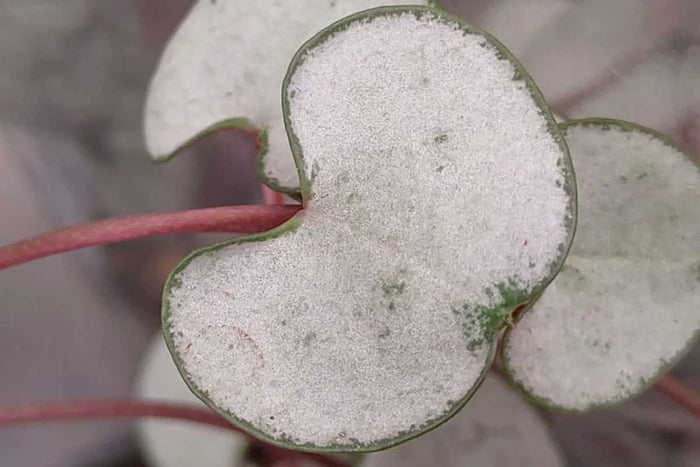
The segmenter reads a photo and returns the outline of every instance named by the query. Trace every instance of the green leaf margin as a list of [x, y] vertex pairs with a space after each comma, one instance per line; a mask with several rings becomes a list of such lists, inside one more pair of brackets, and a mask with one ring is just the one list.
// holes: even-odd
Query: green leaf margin
[[152, 162], [156, 164], [165, 164], [184, 151], [198, 142], [204, 139], [211, 134], [225, 130], [241, 130], [251, 134], [257, 134], [256, 142], [258, 149], [255, 155], [256, 159], [256, 168], [259, 176], [264, 183], [275, 191], [282, 192], [287, 194], [295, 199], [300, 200], [300, 195], [298, 190], [288, 190], [281, 186], [277, 185], [274, 179], [263, 178], [264, 172], [262, 161], [268, 150], [268, 137], [266, 129], [261, 129], [252, 123], [248, 118], [242, 117], [236, 117], [223, 120], [211, 125], [200, 132], [196, 134], [179, 146], [172, 152], [163, 154], [149, 154]]
[[[542, 423], [543, 427], [551, 446], [556, 453], [559, 460], [563, 461], [566, 457], [562, 447], [558, 441], [552, 426], [552, 421], [549, 412], [540, 406], [534, 405], [529, 405], [533, 411], [534, 416]], [[508, 379], [500, 372], [494, 369], [491, 373], [490, 377], [495, 378], [500, 380], [508, 386], [510, 386]], [[367, 453], [354, 464], [355, 467], [366, 467], [368, 460], [367, 456], [373, 453]], [[531, 401], [520, 392], [514, 389], [513, 390], [523, 403], [527, 404]], [[532, 302], [536, 301], [540, 297], [535, 297]], [[463, 467], [472, 467], [468, 463]], [[533, 304], [529, 303], [527, 309]], [[487, 467], [485, 466], [472, 466], [475, 467]]]
[[[286, 186], [282, 184], [275, 178], [267, 175], [265, 171], [265, 160], [268, 153], [268, 146], [267, 129], [256, 126], [246, 117], [232, 117], [220, 121], [213, 124], [196, 134], [176, 148], [171, 152], [163, 154], [149, 154], [152, 161], [157, 164], [162, 164], [167, 163], [186, 149], [213, 133], [224, 130], [236, 129], [258, 134], [257, 142], [259, 149], [255, 155], [256, 161], [256, 170], [259, 181], [274, 191], [285, 194], [298, 201], [302, 201], [300, 187], [296, 186]], [[444, 10], [442, 2], [438, 0], [431, 0], [427, 2], [427, 7]], [[190, 13], [194, 7], [193, 3]]]
[[183, 363], [176, 349], [168, 322], [170, 315], [169, 297], [171, 290], [176, 289], [181, 285], [179, 274], [198, 256], [212, 253], [232, 245], [269, 240], [294, 231], [300, 226], [303, 220], [303, 210], [283, 225], [265, 233], [233, 239], [223, 243], [195, 251], [183, 260], [171, 273], [165, 285], [163, 293], [161, 320], [167, 346], [181, 375], [192, 392], [214, 411], [239, 428], [264, 441], [284, 448], [307, 452], [324, 453], [357, 453], [377, 451], [389, 448], [419, 436], [426, 432], [436, 428], [456, 414], [468, 401], [480, 386], [492, 364], [496, 353], [499, 333], [508, 325], [508, 317], [521, 304], [530, 302], [535, 297], [551, 282], [559, 271], [570, 248], [575, 232], [577, 215], [576, 186], [574, 172], [566, 142], [541, 92], [525, 69], [514, 57], [503, 44], [488, 33], [472, 26], [460, 18], [434, 8], [415, 6], [388, 6], [362, 11], [344, 18], [327, 27], [303, 44], [292, 59], [282, 85], [282, 101], [284, 120], [292, 152], [300, 177], [300, 194], [305, 203], [313, 198], [313, 177], [307, 177], [304, 168], [302, 147], [292, 128], [287, 89], [290, 80], [296, 69], [303, 61], [308, 51], [357, 21], [370, 21], [376, 17], [406, 13], [421, 17], [427, 15], [447, 23], [455, 24], [467, 34], [480, 35], [496, 48], [498, 58], [507, 60], [514, 66], [515, 72], [513, 79], [524, 82], [540, 112], [547, 122], [547, 127], [562, 151], [562, 157], [558, 164], [565, 176], [564, 188], [570, 198], [569, 217], [566, 226], [569, 234], [565, 244], [560, 245], [560, 255], [551, 263], [549, 275], [529, 293], [502, 285], [503, 302], [490, 310], [493, 315], [501, 317], [492, 329], [488, 329], [486, 334], [490, 341], [489, 351], [484, 367], [474, 385], [460, 400], [454, 402], [447, 412], [441, 415], [394, 437], [367, 444], [318, 446], [310, 443], [300, 444], [285, 438], [274, 438], [249, 423], [218, 407], [211, 401], [206, 393], [197, 388], [183, 369]]
[[[641, 378], [642, 383], [637, 391], [632, 391], [613, 400], [590, 404], [584, 408], [573, 408], [558, 404], [547, 398], [537, 396], [515, 377], [514, 373], [511, 369], [508, 347], [511, 333], [526, 314], [533, 311], [536, 299], [522, 311], [514, 322], [514, 326], [504, 333], [500, 352], [503, 363], [504, 374], [509, 383], [518, 390], [530, 401], [543, 408], [566, 414], [582, 414], [597, 410], [615, 408], [643, 394], [661, 379], [690, 352], [696, 343], [700, 342], [700, 328], [696, 330], [694, 336], [690, 338], [686, 346], [669, 360], [663, 363], [654, 375], [647, 379]], [[698, 160], [693, 154], [681, 147], [665, 134], [633, 122], [617, 119], [596, 117], [568, 120], [559, 124], [564, 136], [570, 127], [578, 127], [595, 126], [605, 131], [614, 128], [623, 132], [638, 132], [654, 137], [674, 150], [679, 152], [700, 168]]]
[[[286, 194], [298, 200], [303, 199], [300, 186], [291, 187], [282, 185], [277, 179], [266, 174], [265, 170], [266, 162], [265, 162], [267, 151], [258, 154], [257, 163], [257, 170], [260, 181], [273, 190], [282, 193]], [[426, 8], [432, 8], [440, 10], [445, 10], [445, 9], [440, 0], [431, 0], [427, 2]], [[302, 180], [301, 174], [299, 174], [299, 165], [297, 169], [299, 180]], [[378, 7], [381, 8], [395, 8], [396, 6], [392, 7]], [[282, 99], [284, 100], [284, 88]], [[300, 47], [304, 48], [305, 44]], [[286, 87], [284, 84], [282, 88]]]

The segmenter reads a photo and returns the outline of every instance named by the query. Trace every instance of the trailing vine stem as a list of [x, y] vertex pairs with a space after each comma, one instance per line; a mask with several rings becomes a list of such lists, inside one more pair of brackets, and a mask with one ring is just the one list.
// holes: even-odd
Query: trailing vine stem
[[[111, 219], [69, 227], [17, 242], [0, 248], [0, 270], [40, 258], [77, 249], [168, 233], [201, 232], [257, 233], [266, 231], [278, 226], [288, 220], [302, 209], [302, 205], [285, 205], [282, 198], [270, 190], [264, 192], [266, 205], [232, 206]], [[0, 407], [0, 427], [24, 423], [103, 418], [126, 418], [149, 417], [173, 418], [230, 429], [243, 433], [247, 438], [253, 438], [210, 410], [183, 405], [124, 400], [120, 401], [82, 401], [9, 407]], [[700, 394], [685, 385], [671, 375], [667, 375], [655, 384], [655, 389], [668, 397], [700, 419]], [[321, 465], [340, 466], [346, 465], [328, 456], [305, 454], [276, 448], [271, 458], [288, 458], [292, 455], [317, 457]]]
[[190, 232], [222, 232], [250, 234], [266, 231], [278, 226], [289, 219], [302, 208], [298, 205], [243, 205], [200, 209], [180, 212], [154, 214], [112, 219], [78, 225], [55, 231], [17, 242], [0, 248], [0, 270], [40, 258], [77, 249], [162, 234]]

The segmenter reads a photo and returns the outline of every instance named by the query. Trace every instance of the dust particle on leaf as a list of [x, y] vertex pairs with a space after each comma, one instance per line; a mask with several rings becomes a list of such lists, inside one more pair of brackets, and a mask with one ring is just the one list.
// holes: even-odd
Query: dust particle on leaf
[[448, 140], [449, 139], [447, 134], [440, 134], [434, 138], [434, 142], [437, 144], [439, 144], [447, 142]]
[[303, 345], [307, 348], [316, 337], [316, 333], [314, 332], [309, 332], [303, 339]]

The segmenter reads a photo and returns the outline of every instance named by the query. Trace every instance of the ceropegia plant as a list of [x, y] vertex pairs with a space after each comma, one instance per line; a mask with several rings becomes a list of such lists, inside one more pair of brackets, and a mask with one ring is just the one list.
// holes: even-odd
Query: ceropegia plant
[[[486, 377], [480, 390], [469, 403], [468, 407], [452, 419], [418, 440], [395, 449], [357, 459], [347, 459], [352, 463], [366, 467], [439, 465], [447, 467], [464, 465], [465, 458], [472, 465], [488, 466], [495, 465], [520, 465], [524, 467], [552, 467], [565, 465], [545, 422], [540, 415], [498, 376], [492, 374]], [[210, 427], [195, 425], [181, 421], [145, 420], [138, 424], [139, 443], [144, 451], [149, 467], [188, 467], [194, 465], [210, 467], [237, 467], [258, 465], [246, 454], [250, 449], [250, 443], [242, 437]], [[153, 340], [144, 356], [135, 391], [141, 399], [163, 401], [198, 402], [179, 375], [160, 333]]]
[[[274, 452], [261, 452], [260, 443], [255, 443], [248, 437], [216, 427], [196, 424], [189, 420], [155, 420], [141, 420], [137, 426], [138, 443], [144, 455], [144, 459], [149, 467], [190, 467], [194, 465], [205, 467], [258, 467], [270, 465], [277, 467], [294, 467], [302, 465], [310, 467], [358, 465], [362, 460], [360, 456], [352, 455], [336, 455], [332, 464], [325, 463], [323, 458], [289, 456], [289, 452], [278, 450]], [[134, 389], [135, 394], [140, 400], [161, 403], [178, 403], [184, 406], [193, 404], [204, 406], [192, 393], [182, 379], [171, 357], [161, 333], [158, 333], [152, 340], [141, 361], [141, 366]], [[546, 440], [536, 437], [538, 443]]]
[[304, 212], [275, 230], [253, 237], [242, 238], [194, 253], [173, 272], [164, 291], [163, 323], [168, 345], [191, 389], [215, 410], [239, 426], [272, 443], [312, 451], [369, 451], [389, 447], [437, 426], [458, 411], [480, 384], [493, 358], [495, 342], [514, 309], [537, 296], [557, 273], [572, 239], [575, 220], [575, 186], [566, 145], [537, 88], [522, 67], [498, 41], [455, 18], [427, 7], [386, 7], [351, 15], [316, 35], [295, 54], [282, 86], [282, 104], [291, 147], [299, 172]]
[[[368, 455], [358, 461], [364, 467], [441, 465], [446, 467], [463, 465], [466, 458], [472, 465], [520, 465], [524, 467], [553, 467], [565, 465], [546, 424], [539, 414], [520, 397], [498, 376], [492, 374], [487, 376], [480, 390], [469, 403], [468, 407], [448, 422], [416, 441], [382, 453]], [[180, 421], [147, 421], [140, 422], [138, 427], [139, 443], [143, 447], [149, 467], [170, 467], [200, 465], [210, 467], [255, 466], [254, 461], [246, 457], [249, 442], [239, 436], [209, 427], [203, 427]], [[161, 335], [157, 335], [154, 339], [144, 357], [136, 388], [137, 395], [144, 399], [190, 402], [197, 401], [179, 376]]]
[[432, 465], [447, 467], [482, 466], [563, 467], [565, 463], [550, 433], [547, 425], [540, 414], [498, 376], [492, 373], [484, 379], [480, 389], [461, 412], [441, 426], [418, 439], [389, 450], [366, 455], [361, 467], [420, 467]]
[[700, 198], [700, 171], [698, 165], [664, 137], [644, 127], [616, 120], [588, 119], [562, 124], [575, 162], [579, 194], [579, 224], [573, 247], [560, 273], [538, 301], [506, 336], [503, 353], [507, 371], [514, 382], [533, 398], [546, 405], [574, 411], [616, 404], [639, 393], [655, 381], [681, 357], [697, 336], [700, 328], [700, 212], [697, 203]]
[[[697, 198], [697, 169], [656, 134], [627, 123], [591, 121], [564, 124], [564, 134], [573, 148], [584, 188], [582, 233], [562, 274], [534, 307], [509, 323], [513, 310], [537, 300], [564, 260], [575, 221], [575, 184], [561, 132], [526, 72], [495, 39], [443, 13], [418, 7], [392, 8], [360, 13], [321, 32], [299, 50], [281, 86], [283, 106], [272, 111], [286, 124], [292, 150], [275, 170], [269, 159], [262, 178], [272, 187], [304, 197], [304, 211], [280, 228], [195, 253], [173, 273], [165, 292], [164, 321], [168, 343], [187, 385], [204, 401], [230, 421], [265, 441], [309, 451], [364, 451], [387, 447], [428, 431], [455, 414], [482, 381], [500, 331], [513, 325], [503, 348], [509, 378], [530, 397], [549, 406], [579, 411], [615, 403], [637, 394], [674, 362], [697, 334], [698, 323], [692, 307], [699, 293], [696, 285], [697, 213], [689, 199]], [[225, 86], [243, 66], [226, 46], [265, 47], [263, 39], [240, 41], [230, 29], [238, 13], [222, 0], [198, 3], [172, 42], [151, 87], [146, 129], [156, 159], [165, 160], [186, 144], [216, 129], [236, 127], [272, 132], [273, 116], [242, 120], [234, 90], [265, 99], [261, 86]], [[225, 230], [263, 231], [297, 211], [252, 210], [249, 219], [268, 213], [268, 222], [243, 229], [239, 215]], [[36, 257], [16, 247], [0, 250], [0, 268]], [[268, 8], [276, 34], [291, 38], [278, 9]], [[447, 438], [458, 417], [433, 433]], [[288, 56], [274, 60], [281, 82]], [[622, 190], [611, 182], [628, 183], [633, 172], [640, 180]], [[224, 225], [207, 214], [205, 230]], [[0, 413], [0, 422], [32, 417]], [[267, 17], [251, 14], [248, 20], [263, 24]], [[281, 47], [292, 41], [263, 37]], [[477, 411], [477, 398], [462, 415]], [[256, 12], [260, 7], [241, 5], [241, 11]], [[245, 67], [261, 55], [246, 55]], [[438, 440], [430, 435], [413, 444]], [[386, 454], [390, 458], [412, 444]], [[44, 254], [77, 247], [71, 244]], [[200, 40], [208, 34], [221, 40]], [[648, 164], [646, 174], [635, 169]]]
[[409, 4], [430, 5], [437, 3], [430, 0], [310, 0], [278, 1], [221, 0], [197, 2], [181, 25], [165, 50], [152, 81], [145, 112], [146, 145], [156, 161], [166, 161], [182, 148], [203, 135], [222, 128], [264, 129], [260, 143], [259, 175], [269, 185], [280, 191], [297, 195], [299, 191], [299, 181], [285, 132], [279, 93], [283, 78], [290, 60], [301, 44], [324, 27], [352, 13], [376, 6]]

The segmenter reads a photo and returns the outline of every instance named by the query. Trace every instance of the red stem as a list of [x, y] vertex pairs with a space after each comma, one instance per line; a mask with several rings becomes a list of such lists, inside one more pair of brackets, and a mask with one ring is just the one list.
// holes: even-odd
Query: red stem
[[684, 385], [681, 381], [671, 375], [667, 375], [655, 384], [655, 389], [667, 396], [675, 402], [694, 414], [696, 417], [700, 418], [700, 394]]
[[[227, 422], [224, 418], [210, 410], [190, 405], [129, 400], [85, 400], [81, 401], [50, 403], [10, 407], [0, 407], [0, 428], [36, 422], [56, 422], [97, 419], [144, 418], [142, 417], [174, 419], [186, 421], [232, 430], [257, 444], [262, 443], [249, 434]], [[314, 460], [318, 465], [330, 467], [343, 467], [347, 465], [334, 458], [318, 454], [302, 453], [265, 444], [265, 457], [275, 462], [301, 459]]]
[[267, 231], [285, 222], [300, 210], [301, 206], [292, 205], [274, 206], [252, 205], [210, 208], [179, 212], [154, 214], [106, 220], [74, 226], [41, 235], [0, 248], [0, 269], [59, 253], [92, 246], [175, 232], [220, 232], [255, 233]]
[[284, 199], [283, 194], [275, 191], [265, 185], [262, 185], [262, 192], [265, 205], [284, 205]]

